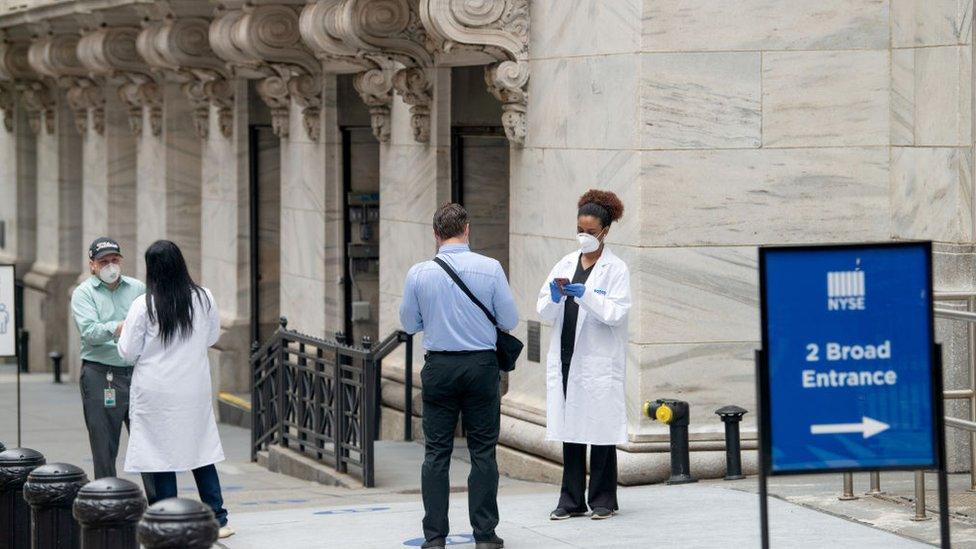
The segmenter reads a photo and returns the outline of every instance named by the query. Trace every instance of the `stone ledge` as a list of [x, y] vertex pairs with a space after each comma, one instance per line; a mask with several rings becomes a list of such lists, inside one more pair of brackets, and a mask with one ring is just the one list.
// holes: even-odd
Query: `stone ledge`
[[272, 445], [267, 451], [257, 453], [257, 463], [270, 471], [283, 474], [303, 480], [313, 481], [320, 484], [340, 487], [350, 489], [363, 489], [362, 481], [350, 475], [337, 472], [334, 468], [302, 455], [292, 450]]

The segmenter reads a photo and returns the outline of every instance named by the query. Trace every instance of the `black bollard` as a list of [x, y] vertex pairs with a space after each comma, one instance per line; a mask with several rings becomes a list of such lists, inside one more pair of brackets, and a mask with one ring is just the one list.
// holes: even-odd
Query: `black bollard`
[[23, 487], [31, 471], [45, 463], [45, 458], [37, 451], [27, 448], [13, 448], [0, 452], [0, 549], [22, 549], [30, 546], [30, 509], [23, 496]]
[[147, 503], [139, 486], [127, 480], [111, 477], [107, 477], [89, 483], [80, 489], [73, 505], [73, 515], [81, 527], [81, 549], [139, 549], [136, 534], [136, 525], [146, 509]]
[[80, 547], [80, 529], [72, 514], [72, 507], [75, 498], [81, 487], [88, 483], [88, 479], [84, 471], [76, 466], [64, 463], [54, 463], [38, 467], [31, 472], [23, 489], [24, 498], [31, 507], [31, 549], [74, 549]]
[[690, 473], [690, 464], [688, 430], [690, 422], [690, 410], [687, 402], [671, 399], [659, 399], [652, 402], [644, 402], [644, 414], [670, 426], [670, 443], [671, 475], [666, 484], [673, 485], [698, 482]]
[[1, 442], [0, 443], [0, 452], [2, 452], [6, 450], [6, 449], [5, 445]]
[[147, 549], [210, 549], [218, 538], [219, 525], [211, 509], [198, 501], [178, 498], [170, 498], [154, 504], [147, 509], [137, 528], [138, 541]]
[[55, 351], [48, 354], [52, 364], [52, 368], [54, 379], [54, 383], [58, 384], [62, 383], [61, 378], [62, 371], [61, 369], [61, 365], [63, 357], [61, 353]]
[[724, 480], [736, 480], [745, 478], [742, 473], [741, 460], [740, 423], [744, 414], [748, 412], [746, 409], [733, 405], [729, 405], [716, 410], [715, 412], [725, 424], [725, 439], [727, 468]]

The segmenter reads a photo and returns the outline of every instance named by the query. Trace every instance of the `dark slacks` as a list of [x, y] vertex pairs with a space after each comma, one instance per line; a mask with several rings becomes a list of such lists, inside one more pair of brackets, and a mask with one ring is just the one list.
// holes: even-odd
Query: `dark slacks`
[[[120, 436], [123, 423], [128, 430], [129, 420], [129, 392], [132, 368], [124, 367], [115, 367], [84, 361], [79, 381], [83, 407], [83, 414], [88, 432], [94, 467], [95, 478], [116, 477], [116, 460], [118, 455]], [[104, 390], [109, 388], [115, 389], [116, 402], [114, 407], [105, 407]], [[112, 371], [112, 381], [108, 383], [106, 375]]]
[[495, 453], [500, 423], [500, 397], [499, 393], [500, 371], [493, 351], [471, 353], [429, 353], [422, 371], [423, 425], [425, 440], [425, 458], [422, 469], [422, 491], [425, 514], [423, 521], [424, 534], [427, 541], [445, 538], [449, 535], [448, 511], [450, 487], [449, 470], [456, 428], [460, 412], [470, 454], [471, 470], [468, 479], [468, 497], [469, 517], [476, 541], [485, 541], [493, 538], [499, 519], [497, 503], [498, 473]]
[[[601, 507], [615, 511], [619, 509], [617, 499], [617, 459], [616, 446], [590, 445], [590, 475], [587, 495], [587, 466], [586, 453], [587, 445], [563, 442], [563, 471], [560, 497], [556, 508], [564, 508], [571, 513], [586, 513], [588, 504], [590, 509]], [[565, 362], [562, 367], [564, 396], [566, 396], [570, 366]]]
[[[227, 525], [227, 512], [223, 505], [222, 493], [218, 475], [215, 466], [211, 464], [192, 470], [200, 499], [212, 509], [220, 526]], [[149, 505], [162, 500], [177, 497], [177, 483], [176, 472], [154, 472], [142, 474]]]

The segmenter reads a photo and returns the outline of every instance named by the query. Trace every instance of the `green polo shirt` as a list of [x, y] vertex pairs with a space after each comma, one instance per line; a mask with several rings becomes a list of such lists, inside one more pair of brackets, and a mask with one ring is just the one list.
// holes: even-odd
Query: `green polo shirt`
[[118, 353], [114, 336], [116, 328], [125, 318], [133, 301], [145, 292], [145, 285], [139, 280], [123, 276], [113, 291], [95, 275], [77, 286], [72, 295], [71, 304], [73, 315], [81, 335], [81, 359], [113, 366], [131, 366], [123, 361]]

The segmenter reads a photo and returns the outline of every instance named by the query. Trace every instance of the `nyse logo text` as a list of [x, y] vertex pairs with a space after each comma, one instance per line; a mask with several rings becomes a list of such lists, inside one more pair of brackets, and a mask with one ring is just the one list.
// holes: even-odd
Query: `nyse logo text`
[[827, 308], [831, 311], [841, 311], [866, 310], [865, 300], [866, 294], [865, 275], [864, 271], [844, 271], [840, 272], [827, 272]]

